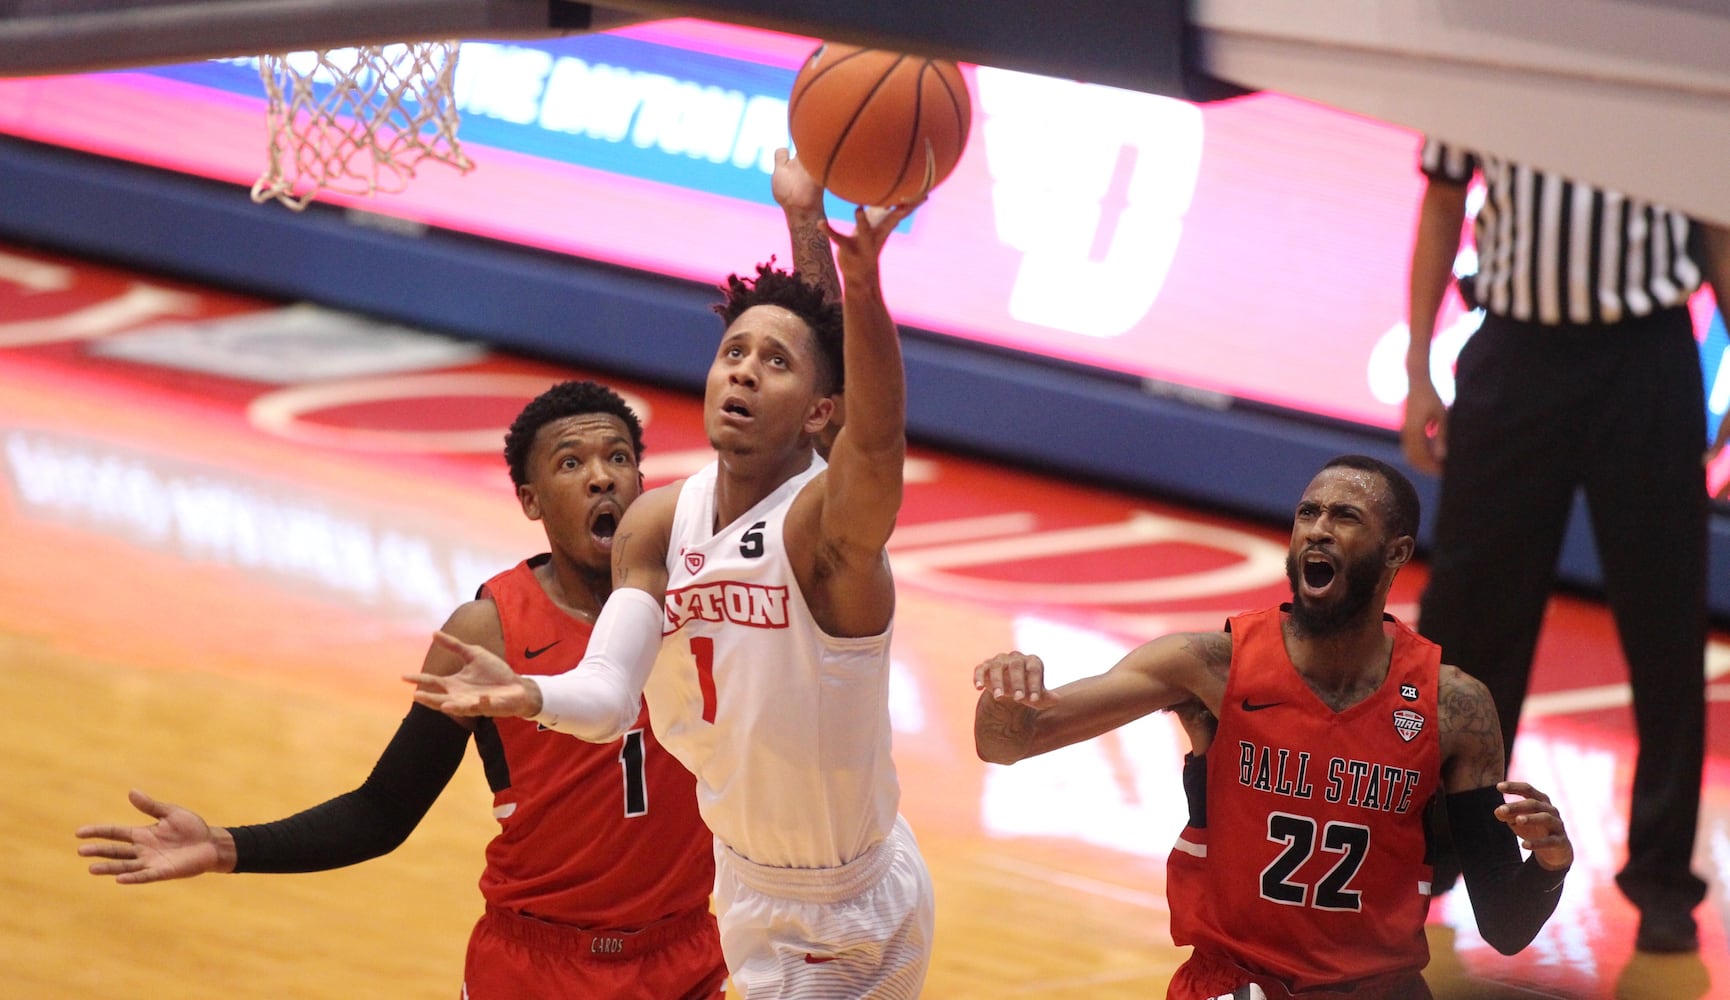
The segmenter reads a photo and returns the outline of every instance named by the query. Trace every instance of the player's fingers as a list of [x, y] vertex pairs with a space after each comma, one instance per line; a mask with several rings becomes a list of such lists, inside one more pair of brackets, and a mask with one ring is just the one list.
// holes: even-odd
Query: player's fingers
[[129, 802], [140, 811], [158, 820], [164, 818], [173, 808], [172, 803], [160, 802], [139, 789], [130, 789], [128, 795]]
[[130, 842], [118, 842], [108, 841], [80, 844], [77, 849], [77, 854], [82, 857], [92, 857], [114, 859], [133, 859], [137, 857], [135, 848]]
[[1520, 821], [1528, 821], [1533, 814], [1546, 813], [1553, 816], [1557, 815], [1553, 806], [1535, 799], [1519, 799], [1499, 806], [1496, 810], [1497, 817], [1505, 822], [1512, 823]]
[[103, 876], [123, 876], [129, 873], [139, 870], [143, 863], [135, 859], [94, 862], [88, 866], [89, 874]]
[[989, 663], [990, 668], [989, 675], [994, 696], [1021, 701], [1027, 693], [1026, 665], [1030, 657], [1017, 652], [1000, 654]]
[[790, 160], [790, 151], [785, 146], [774, 150], [774, 163], [777, 167], [785, 165]]
[[450, 696], [440, 692], [418, 690], [413, 693], [412, 698], [418, 704], [431, 709], [452, 714], [449, 707], [452, 700]]
[[1526, 782], [1509, 780], [1498, 783], [1497, 787], [1499, 791], [1505, 794], [1514, 794], [1545, 803], [1551, 803], [1550, 796]]
[[158, 869], [143, 866], [141, 862], [139, 867], [116, 876], [116, 883], [121, 884], [146, 884], [164, 880], [170, 877], [168, 874]]
[[1043, 660], [1036, 656], [1027, 656], [1022, 665], [1022, 675], [1018, 698], [1024, 696], [1029, 701], [1039, 701], [1044, 692]]
[[133, 827], [110, 824], [88, 824], [79, 827], [75, 832], [76, 837], [86, 839], [103, 839], [131, 843], [133, 839]]
[[439, 645], [463, 658], [465, 662], [472, 660], [476, 647], [438, 629], [434, 634], [434, 642]]
[[1565, 833], [1561, 828], [1552, 826], [1534, 826], [1529, 828], [1523, 826], [1518, 829], [1518, 835], [1522, 841], [1536, 843], [1545, 846], [1562, 844], [1567, 840]]

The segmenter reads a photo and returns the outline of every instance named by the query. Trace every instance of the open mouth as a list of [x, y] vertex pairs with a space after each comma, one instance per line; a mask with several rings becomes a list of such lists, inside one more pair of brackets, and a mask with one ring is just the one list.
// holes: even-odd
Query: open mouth
[[727, 414], [742, 417], [749, 418], [751, 414], [750, 410], [743, 405], [735, 401], [729, 401], [722, 406], [722, 411]]
[[1301, 567], [1302, 578], [1307, 589], [1318, 592], [1325, 590], [1335, 579], [1337, 572], [1331, 562], [1313, 556], [1305, 559]]
[[603, 545], [610, 545], [616, 533], [618, 525], [618, 517], [616, 513], [610, 510], [603, 510], [591, 518], [590, 528], [591, 534], [597, 542]]

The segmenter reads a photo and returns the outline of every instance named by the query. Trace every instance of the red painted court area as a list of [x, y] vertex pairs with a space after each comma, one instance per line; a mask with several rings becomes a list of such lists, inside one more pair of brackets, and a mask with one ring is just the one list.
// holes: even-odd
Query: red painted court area
[[[395, 668], [413, 666], [429, 632], [489, 574], [538, 549], [540, 533], [517, 511], [499, 453], [503, 427], [526, 399], [554, 381], [583, 373], [414, 335], [274, 320], [276, 305], [9, 247], [0, 250], [0, 631], [138, 671], [247, 676], [298, 691], [340, 692], [362, 704], [404, 704]], [[902, 519], [891, 547], [901, 594], [892, 695], [905, 813], [923, 838], [970, 844], [1021, 866], [1003, 885], [1041, 877], [1071, 893], [1160, 899], [1163, 859], [1182, 821], [1180, 731], [1166, 718], [1147, 719], [1102, 739], [1005, 770], [979, 764], [971, 749], [973, 663], [1015, 646], [1043, 654], [1057, 679], [1103, 669], [1135, 643], [1167, 631], [1216, 627], [1229, 614], [1282, 599], [1286, 530], [915, 447]], [[1730, 634], [1715, 632], [1710, 655], [1710, 757], [1696, 868], [1711, 879], [1699, 957], [1652, 959], [1632, 954], [1635, 915], [1610, 882], [1621, 860], [1633, 750], [1623, 666], [1603, 607], [1564, 596], [1553, 601], [1513, 773], [1551, 792], [1563, 808], [1580, 855], [1557, 915], [1525, 954], [1504, 960], [1478, 941], [1463, 894], [1444, 897], [1430, 919], [1453, 928], [1452, 948], [1437, 951], [1438, 995], [1730, 996], [1725, 928], [1730, 907]], [[709, 460], [695, 397], [616, 381], [647, 415], [650, 485], [678, 478]], [[1105, 881], [1073, 885], [1042, 866], [1053, 850], [1115, 874]], [[1162, 913], [1155, 902], [1135, 934], [1151, 956], [1172, 953]], [[1394, 611], [1411, 615], [1424, 578], [1421, 564], [1401, 574]], [[261, 319], [263, 324], [224, 333], [212, 320]], [[316, 621], [315, 639], [283, 625]], [[1486, 995], [1490, 983], [1526, 992]], [[124, 721], [143, 736], [151, 718]], [[944, 854], [932, 851], [940, 886]]]

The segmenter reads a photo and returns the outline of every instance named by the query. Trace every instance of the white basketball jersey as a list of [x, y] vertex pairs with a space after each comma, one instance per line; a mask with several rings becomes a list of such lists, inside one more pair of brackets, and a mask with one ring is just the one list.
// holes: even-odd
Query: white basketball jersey
[[895, 823], [900, 791], [892, 759], [888, 700], [890, 630], [865, 638], [833, 638], [818, 628], [799, 589], [784, 544], [783, 520], [799, 491], [826, 467], [815, 455], [812, 467], [778, 488], [737, 520], [714, 532], [717, 466], [712, 464], [686, 481], [678, 498], [668, 551], [668, 580], [662, 649], [645, 691], [658, 739], [696, 776], [699, 808], [710, 829], [733, 850], [756, 864], [800, 868], [832, 868], [852, 860], [883, 839]]

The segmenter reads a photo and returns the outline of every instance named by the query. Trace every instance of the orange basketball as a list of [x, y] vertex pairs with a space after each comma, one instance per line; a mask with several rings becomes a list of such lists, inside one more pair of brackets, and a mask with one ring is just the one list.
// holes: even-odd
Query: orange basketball
[[841, 199], [859, 205], [890, 206], [920, 199], [953, 171], [965, 147], [971, 120], [971, 103], [963, 76], [953, 62], [835, 43], [823, 43], [808, 57], [795, 80], [789, 104], [789, 127], [798, 160], [820, 184]]

